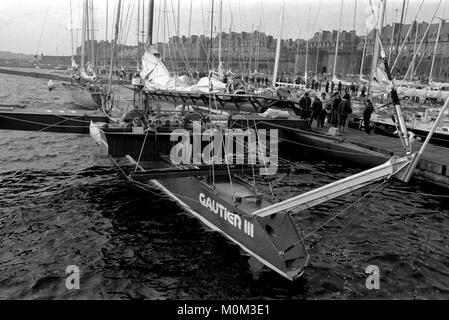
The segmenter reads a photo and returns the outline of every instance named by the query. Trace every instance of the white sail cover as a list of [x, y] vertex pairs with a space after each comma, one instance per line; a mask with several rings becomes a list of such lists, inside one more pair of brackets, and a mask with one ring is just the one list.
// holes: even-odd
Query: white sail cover
[[211, 86], [211, 92], [216, 93], [221, 93], [226, 91], [226, 84], [219, 80], [218, 77], [211, 77], [210, 82], [208, 77], [203, 77], [195, 84], [190, 84], [187, 76], [171, 76], [168, 70], [160, 59], [159, 54], [154, 48], [149, 47], [142, 58], [142, 70], [140, 73], [141, 78], [145, 81], [145, 88], [152, 90], [168, 90], [188, 92], [196, 92], [209, 93], [209, 83]]
[[[414, 97], [418, 97], [422, 99], [429, 98], [439, 99], [446, 100], [449, 96], [449, 91], [440, 90], [436, 90], [430, 87], [423, 89], [419, 89], [411, 87], [399, 86], [396, 89], [399, 95], [403, 97], [405, 96]], [[380, 63], [373, 77], [371, 88], [372, 88], [373, 96], [380, 96], [385, 94], [390, 93], [391, 89], [389, 85], [388, 79], [383, 67]]]

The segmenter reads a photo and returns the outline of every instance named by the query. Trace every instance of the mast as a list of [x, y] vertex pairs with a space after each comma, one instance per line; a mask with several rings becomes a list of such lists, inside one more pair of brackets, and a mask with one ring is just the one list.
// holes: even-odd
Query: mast
[[357, 0], [354, 0], [354, 11], [353, 26], [352, 30], [356, 30], [355, 27], [356, 27], [356, 23], [357, 9]]
[[121, 0], [118, 0], [117, 12], [115, 21], [115, 25], [114, 29], [115, 29], [114, 37], [111, 42], [111, 56], [110, 63], [109, 80], [109, 84], [108, 95], [110, 94], [111, 90], [113, 72], [113, 68], [115, 56], [116, 46], [118, 41], [119, 31], [120, 22], [121, 10]]
[[[414, 46], [413, 57], [414, 57], [417, 53], [417, 44], [419, 27], [418, 23], [415, 19], [414, 23], [415, 25], [415, 35]], [[412, 61], [411, 66], [410, 81], [413, 81], [413, 76], [415, 69], [415, 59], [413, 58]]]
[[213, 67], [213, 27], [214, 9], [214, 0], [212, 0], [211, 7], [211, 18], [210, 35], [210, 46], [209, 51], [210, 49], [209, 57], [212, 69]]
[[177, 13], [177, 34], [178, 40], [179, 42], [180, 34], [180, 18], [181, 14], [179, 13], [181, 13], [180, 4], [180, 0], [178, 0]]
[[396, 24], [397, 14], [397, 9], [395, 9], [395, 18], [393, 22], [393, 24], [391, 36], [390, 48], [389, 52], [388, 63], [390, 64], [391, 62], [391, 58], [394, 41], [394, 36]]
[[74, 55], [74, 47], [73, 26], [73, 18], [72, 5], [72, 1], [70, 0], [70, 19], [71, 27], [70, 25], [71, 37], [71, 52], [72, 58]]
[[190, 4], [189, 17], [188, 34], [188, 38], [190, 38], [191, 34], [191, 26], [192, 10], [193, 0], [190, 0]]
[[141, 10], [142, 14], [142, 20], [141, 18], [142, 23], [141, 28], [141, 43], [144, 44], [145, 42], [144, 34], [145, 26], [145, 0], [142, 0], [142, 6]]
[[154, 0], [149, 0], [148, 12], [147, 31], [147, 42], [146, 46], [148, 47], [151, 45], [152, 45], [153, 28], [154, 10]]
[[87, 0], [83, 1], [83, 5], [82, 12], [83, 10], [82, 25], [82, 36], [81, 55], [81, 69], [84, 69], [85, 65], [85, 49], [86, 31], [86, 1]]
[[90, 15], [91, 39], [91, 62], [92, 66], [94, 66], [96, 65], [95, 60], [95, 51], [94, 32], [94, 18], [93, 9], [94, 11], [93, 4], [93, 0], [90, 0], [90, 5], [91, 5], [90, 9], [91, 11]]
[[[418, 46], [416, 51], [419, 52], [422, 45], [430, 29], [430, 27], [438, 11], [439, 7], [441, 4], [442, 0], [440, 0], [436, 9], [424, 33]], [[415, 63], [416, 55], [413, 55], [411, 64], [407, 70], [405, 78], [411, 70]], [[413, 74], [414, 73], [411, 73], [411, 78]]]
[[282, 4], [280, 15], [280, 16], [279, 37], [278, 37], [276, 49], [276, 54], [274, 67], [273, 76], [273, 80], [272, 84], [274, 88], [276, 84], [276, 83], [280, 57], [281, 41], [283, 29], [283, 22], [284, 14], [285, 0], [284, 0]]
[[90, 45], [91, 47], [90, 40], [90, 32], [89, 34], [90, 28], [90, 24], [89, 5], [89, 0], [85, 0], [86, 4], [85, 10], [86, 20], [86, 27], [85, 34], [86, 32], [87, 57], [88, 62], [90, 62], [91, 59], [90, 54]]
[[[368, 89], [368, 94], [370, 98], [372, 98], [371, 85], [372, 78], [377, 69], [378, 60], [379, 56], [380, 44], [381, 35], [384, 21], [385, 12], [386, 0], [381, 0], [380, 19], [380, 21], [376, 20], [380, 25], [376, 25], [376, 28], [374, 29], [375, 41], [373, 56], [369, 82]], [[377, 37], [376, 33], [378, 33]]]
[[140, 4], [140, 0], [138, 0], [138, 2], [137, 9], [138, 7], [137, 14], [137, 24], [136, 22], [137, 28], [136, 32], [137, 36], [137, 48], [136, 52], [137, 70], [139, 69], [139, 45], [140, 27], [140, 11], [141, 7]]
[[446, 6], [446, 2], [445, 1], [442, 11], [442, 16], [440, 19], [440, 23], [438, 28], [436, 41], [435, 44], [434, 49], [431, 66], [429, 76], [429, 81], [428, 79], [429, 85], [432, 81], [433, 73], [435, 59], [437, 52], [438, 43], [441, 30], [444, 20], [443, 18]]
[[[354, 0], [354, 8], [353, 25], [352, 30], [356, 31], [355, 30], [356, 25], [357, 9], [357, 0]], [[352, 44], [351, 46], [351, 61], [354, 61], [354, 54], [356, 49]], [[351, 65], [351, 73], [355, 73], [356, 64], [354, 63], [352, 64]]]
[[341, 30], [342, 17], [343, 9], [343, 4], [344, 0], [341, 0], [341, 6], [339, 24], [339, 28], [338, 30], [336, 43], [334, 61], [333, 70], [333, 74], [332, 78], [335, 79], [336, 77], [335, 72], [336, 74], [336, 67], [338, 52], [339, 42], [339, 38]]
[[221, 53], [222, 47], [222, 17], [223, 11], [222, 13], [223, 7], [223, 0], [220, 0], [219, 11], [219, 31], [218, 29], [219, 35], [219, 41], [218, 46], [219, 44], [218, 51], [218, 57], [219, 65], [222, 61], [222, 51]]
[[165, 45], [166, 29], [166, 21], [167, 5], [166, 0], [164, 0], [163, 15], [163, 48], [163, 52], [162, 54], [164, 62], [165, 60], [166, 49]]
[[[106, 45], [107, 47], [108, 37], [108, 22], [109, 10], [108, 6], [109, 0], [106, 0], [106, 18], [105, 35], [105, 39]], [[107, 66], [106, 57], [106, 50], [102, 50], [104, 51], [104, 60], [103, 62], [105, 68]]]
[[396, 50], [396, 57], [398, 56], [399, 52], [399, 48], [401, 35], [402, 31], [402, 27], [404, 16], [404, 12], [407, 0], [403, 0], [402, 8], [401, 13], [401, 17], [399, 27], [397, 43]]
[[318, 81], [318, 66], [319, 54], [320, 44], [322, 36], [322, 32], [320, 29], [319, 39], [318, 37], [317, 52], [316, 57], [315, 74], [315, 80]]
[[[308, 77], [308, 57], [309, 43], [309, 39], [307, 39], [306, 43], [305, 58], [305, 73], [304, 80], [307, 81]], [[309, 25], [310, 27], [311, 13], [311, 7], [309, 7]], [[308, 38], [310, 37], [306, 37]], [[313, 33], [313, 30], [312, 31]]]
[[367, 39], [367, 33], [365, 34], [364, 43], [362, 57], [360, 68], [359, 77], [362, 78], [364, 62], [365, 58], [366, 51]]

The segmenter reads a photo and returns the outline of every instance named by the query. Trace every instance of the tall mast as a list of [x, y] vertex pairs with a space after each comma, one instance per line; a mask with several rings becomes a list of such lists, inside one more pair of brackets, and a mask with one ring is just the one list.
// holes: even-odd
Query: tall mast
[[357, 9], [357, 0], [354, 0], [354, 10], [353, 25], [352, 30], [356, 30], [355, 27], [356, 27], [356, 23]]
[[336, 68], [338, 52], [339, 42], [339, 38], [341, 30], [342, 17], [343, 9], [343, 4], [344, 0], [341, 1], [341, 6], [339, 24], [339, 28], [338, 30], [336, 43], [334, 61], [333, 70], [333, 74], [332, 79], [336, 78], [335, 72], [336, 74]]
[[444, 20], [443, 18], [445, 11], [446, 6], [446, 2], [445, 1], [442, 11], [442, 16], [440, 19], [440, 23], [438, 28], [436, 41], [435, 43], [431, 66], [429, 76], [429, 81], [428, 79], [429, 85], [432, 81], [433, 73], [435, 59], [437, 52], [438, 43], [441, 30]]
[[163, 11], [163, 52], [162, 54], [164, 62], [165, 60], [166, 49], [165, 45], [166, 29], [166, 19], [167, 7], [166, 0], [163, 0], [164, 4]]
[[392, 32], [391, 35], [391, 39], [389, 53], [388, 62], [390, 66], [391, 60], [391, 58], [394, 41], [394, 36], [396, 24], [397, 14], [397, 9], [395, 9], [395, 18], [393, 22]]
[[85, 65], [85, 50], [86, 32], [86, 10], [85, 5], [86, 7], [86, 1], [83, 1], [83, 5], [82, 12], [83, 10], [82, 23], [82, 36], [81, 55], [81, 69], [84, 69]]
[[70, 0], [70, 19], [71, 27], [70, 25], [71, 37], [71, 52], [72, 58], [74, 55], [74, 47], [73, 26], [73, 20], [72, 5], [72, 1]]
[[[369, 97], [372, 98], [371, 85], [371, 81], [373, 76], [377, 69], [377, 67], [379, 55], [380, 46], [379, 39], [381, 39], [382, 30], [384, 21], [385, 12], [386, 0], [381, 0], [380, 19], [381, 20], [375, 20], [379, 23], [374, 30], [375, 40], [374, 50], [370, 75], [368, 90]], [[378, 32], [378, 36], [376, 36], [376, 32]]]
[[151, 44], [152, 45], [153, 28], [154, 10], [154, 0], [149, 0], [148, 12], [147, 31], [147, 46], [148, 48]]
[[[357, 9], [357, 0], [354, 0], [354, 10], [353, 23], [352, 30], [356, 31], [355, 30], [356, 25]], [[353, 45], [351, 45], [351, 61], [354, 61], [354, 52], [356, 48], [355, 49]], [[351, 63], [351, 73], [355, 73], [355, 70], [356, 66], [354, 62], [352, 65]]]
[[366, 32], [364, 39], [364, 43], [362, 57], [360, 68], [359, 77], [362, 78], [363, 69], [365, 57], [366, 51], [367, 38], [367, 34]]
[[86, 27], [85, 34], [86, 32], [87, 57], [88, 61], [92, 60], [91, 59], [90, 54], [90, 45], [91, 47], [90, 40], [90, 32], [89, 34], [90, 28], [90, 23], [89, 4], [89, 0], [85, 0], [86, 5], [85, 9], [86, 21]]
[[223, 7], [223, 0], [220, 0], [219, 11], [219, 28], [218, 33], [219, 31], [218, 56], [219, 65], [221, 63], [222, 59], [222, 51], [221, 53], [222, 47], [222, 17], [223, 11], [222, 13]]
[[190, 38], [191, 34], [191, 26], [192, 10], [193, 0], [190, 0], [190, 4], [189, 17], [188, 34], [188, 38]]
[[136, 53], [137, 69], [139, 69], [139, 45], [140, 27], [140, 11], [141, 7], [140, 4], [140, 0], [138, 0], [138, 6], [137, 4], [138, 9], [137, 14], [137, 24], [136, 22], [137, 28], [136, 32], [137, 38], [137, 48]]
[[[304, 80], [307, 81], [308, 75], [308, 58], [309, 42], [309, 38], [308, 36], [306, 42], [305, 59], [305, 75]], [[310, 26], [311, 13], [311, 9], [309, 6], [309, 21], [308, 25]], [[313, 30], [312, 31], [313, 33]]]
[[106, 22], [105, 35], [105, 39], [106, 43], [108, 39], [108, 16], [109, 11], [108, 6], [109, 0], [106, 0]]
[[111, 42], [111, 56], [110, 63], [109, 80], [109, 84], [108, 95], [110, 94], [111, 90], [112, 79], [113, 73], [113, 68], [115, 56], [116, 46], [118, 41], [119, 31], [121, 12], [121, 0], [118, 0], [117, 12], [115, 21], [115, 25], [114, 29], [115, 29], [114, 37]]
[[280, 17], [279, 36], [277, 41], [276, 52], [275, 62], [274, 67], [273, 76], [273, 80], [272, 84], [274, 88], [276, 84], [276, 83], [280, 57], [281, 41], [283, 29], [283, 22], [284, 14], [285, 0], [284, 0], [281, 9]]
[[94, 12], [93, 4], [93, 0], [90, 0], [91, 10], [90, 16], [91, 38], [91, 62], [92, 66], [96, 65], [95, 60], [95, 42], [94, 37], [95, 33], [94, 32], [94, 17], [93, 10]]
[[[401, 12], [401, 16], [400, 21], [398, 34], [396, 50], [396, 58], [399, 54], [399, 48], [401, 35], [402, 31], [402, 27], [404, 16], [404, 12], [407, 0], [403, 0], [402, 8]], [[392, 68], [391, 71], [393, 71]]]
[[141, 22], [142, 20], [141, 29], [141, 43], [143, 44], [145, 41], [144, 35], [145, 25], [145, 0], [142, 0], [142, 8], [141, 13], [142, 11], [142, 17]]
[[214, 9], [214, 0], [212, 0], [211, 7], [211, 18], [210, 35], [210, 52], [209, 57], [212, 69], [213, 67], [213, 27]]
[[320, 32], [318, 40], [317, 51], [316, 57], [315, 74], [315, 80], [318, 80], [318, 64], [319, 56], [320, 44], [322, 36], [322, 32], [320, 29]]
[[[419, 25], [417, 21], [415, 19], [414, 23], [416, 27], [415, 28], [415, 36], [414, 45], [413, 58], [417, 53], [417, 45], [418, 37]], [[413, 76], [415, 68], [415, 60], [416, 59], [412, 58], [411, 69], [410, 77], [410, 81], [414, 80], [413, 79]]]
[[180, 0], [178, 0], [177, 13], [177, 36], [179, 41], [180, 35], [180, 19], [181, 13], [180, 4]]

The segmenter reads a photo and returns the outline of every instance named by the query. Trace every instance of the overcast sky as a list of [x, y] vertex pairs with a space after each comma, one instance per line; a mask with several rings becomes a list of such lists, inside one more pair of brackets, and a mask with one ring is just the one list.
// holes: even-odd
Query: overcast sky
[[[0, 51], [8, 51], [31, 54], [37, 53], [67, 55], [71, 53], [71, 29], [75, 29], [73, 33], [74, 42], [77, 47], [81, 41], [81, 34], [78, 30], [81, 25], [81, 13], [82, 0], [0, 0]], [[343, 3], [342, 30], [349, 30], [353, 28], [355, 7], [357, 13], [355, 23], [357, 34], [365, 34], [367, 27], [373, 24], [369, 0], [285, 0], [285, 13], [283, 38], [310, 38], [314, 31], [338, 29], [340, 12]], [[279, 32], [279, 16], [283, 0], [223, 0], [223, 31], [242, 31], [260, 30], [277, 37]], [[180, 31], [181, 35], [188, 35], [189, 21], [191, 21], [191, 34], [210, 34], [210, 14], [212, 0], [181, 0]], [[162, 41], [165, 28], [165, 35], [174, 35], [176, 30], [178, 0], [155, 0], [155, 14], [154, 39]], [[106, 32], [106, 6], [108, 2], [108, 38], [111, 38], [115, 7], [118, 0], [93, 0], [94, 6], [95, 29], [96, 39], [104, 39]], [[129, 31], [125, 32], [126, 42], [130, 44], [136, 44], [138, 0], [121, 0], [124, 2], [123, 23]], [[449, 0], [425, 0], [418, 17], [418, 21], [430, 21], [439, 3], [442, 1], [436, 17], [447, 17], [448, 7], [443, 16], [444, 3]], [[385, 24], [391, 24], [393, 20], [399, 21], [403, 0], [387, 0]], [[422, 0], [408, 0], [405, 21], [409, 22], [413, 19]], [[218, 28], [218, 11], [220, 0], [214, 0], [214, 25]], [[379, 6], [380, 0], [371, 0], [374, 8]], [[139, 0], [144, 1], [145, 11], [150, 0]], [[189, 14], [192, 2], [192, 18]], [[165, 27], [163, 27], [164, 15], [166, 20]]]

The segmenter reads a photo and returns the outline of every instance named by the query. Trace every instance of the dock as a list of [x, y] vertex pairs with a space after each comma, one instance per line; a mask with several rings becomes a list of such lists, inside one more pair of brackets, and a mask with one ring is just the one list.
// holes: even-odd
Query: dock
[[[422, 158], [419, 163], [414, 174], [414, 177], [449, 188], [449, 148], [428, 144]], [[364, 131], [348, 128], [343, 136], [343, 138], [347, 141], [367, 149], [384, 154], [388, 156], [394, 155], [404, 155], [404, 149], [399, 138], [392, 137], [375, 134], [365, 135]], [[413, 144], [413, 152], [417, 151], [422, 147], [422, 142], [416, 141]], [[326, 133], [329, 128], [325, 128]]]

